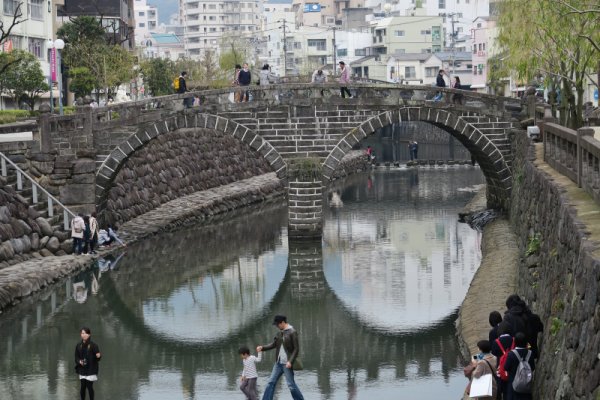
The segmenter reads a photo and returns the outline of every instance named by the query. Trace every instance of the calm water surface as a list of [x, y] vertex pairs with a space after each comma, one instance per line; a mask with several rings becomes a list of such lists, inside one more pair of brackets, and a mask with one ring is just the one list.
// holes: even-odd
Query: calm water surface
[[[306, 370], [296, 373], [297, 381], [306, 399], [458, 399], [465, 385], [452, 322], [480, 260], [478, 234], [457, 222], [456, 212], [474, 195], [466, 189], [484, 181], [478, 169], [463, 167], [451, 169], [379, 171], [357, 175], [335, 184], [330, 190], [322, 243], [287, 241], [285, 205], [274, 204], [178, 232], [158, 236], [128, 247], [126, 253], [106, 260], [94, 268], [29, 299], [0, 316], [0, 399], [78, 399], [78, 379], [74, 372], [74, 350], [80, 326], [88, 325], [103, 354], [96, 390], [98, 399], [243, 399], [237, 387], [242, 365], [236, 350], [242, 345], [254, 346], [267, 343], [276, 333], [271, 323], [273, 314], [283, 313], [300, 333], [301, 355]], [[274, 352], [267, 352], [259, 368], [259, 387], [263, 389], [272, 366]], [[281, 380], [277, 398], [292, 398]]]

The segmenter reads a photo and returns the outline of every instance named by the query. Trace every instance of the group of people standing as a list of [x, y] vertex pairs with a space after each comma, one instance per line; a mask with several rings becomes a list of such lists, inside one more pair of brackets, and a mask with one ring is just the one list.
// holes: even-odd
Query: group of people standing
[[109, 246], [115, 242], [119, 243], [122, 247], [126, 245], [118, 236], [116, 232], [118, 228], [108, 225], [103, 229], [99, 229], [99, 225], [96, 216], [95, 212], [90, 215], [86, 215], [80, 214], [74, 217], [71, 222], [71, 237], [73, 241], [73, 253], [77, 255], [84, 254], [96, 254], [95, 250], [97, 246]]
[[465, 367], [465, 375], [471, 380], [466, 390], [469, 394], [474, 379], [479, 379], [486, 375], [491, 375], [492, 392], [489, 396], [477, 397], [481, 399], [494, 400], [532, 400], [531, 388], [535, 366], [535, 360], [539, 357], [538, 336], [543, 330], [543, 324], [539, 316], [531, 311], [525, 302], [517, 295], [513, 294], [506, 299], [506, 310], [503, 317], [498, 311], [491, 312], [489, 318], [491, 329], [487, 340], [481, 340], [476, 344], [481, 353], [474, 355], [470, 364]]
[[[444, 77], [445, 75], [450, 81], [450, 87], [454, 89], [462, 89], [460, 78], [459, 76], [455, 76], [453, 81], [447, 73], [442, 69], [440, 69], [438, 74], [436, 78], [436, 87], [445, 88], [446, 84]], [[452, 100], [453, 104], [462, 104], [463, 95], [459, 93], [452, 94]], [[433, 99], [433, 101], [438, 102], [442, 100], [443, 96], [443, 92], [438, 92]]]

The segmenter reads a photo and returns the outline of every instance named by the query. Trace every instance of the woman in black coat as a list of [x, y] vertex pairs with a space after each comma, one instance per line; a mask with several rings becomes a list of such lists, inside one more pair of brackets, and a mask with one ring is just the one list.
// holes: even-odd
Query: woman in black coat
[[98, 377], [99, 363], [101, 356], [98, 345], [91, 341], [91, 331], [88, 327], [83, 327], [80, 332], [81, 340], [76, 346], [75, 353], [75, 370], [79, 375], [80, 383], [81, 381], [80, 394], [81, 400], [85, 400], [86, 388], [89, 394], [90, 400], [94, 400], [93, 382], [97, 381]]
[[[505, 368], [508, 373], [507, 392], [506, 400], [532, 400], [532, 393], [521, 393], [515, 392], [512, 385], [516, 375], [519, 364], [519, 358], [511, 351], [506, 359]], [[535, 364], [533, 352], [527, 348], [527, 336], [522, 332], [520, 332], [515, 335], [515, 347], [514, 351], [518, 352], [519, 356], [523, 359], [527, 358], [528, 353], [531, 353], [528, 362], [533, 372], [535, 368]]]

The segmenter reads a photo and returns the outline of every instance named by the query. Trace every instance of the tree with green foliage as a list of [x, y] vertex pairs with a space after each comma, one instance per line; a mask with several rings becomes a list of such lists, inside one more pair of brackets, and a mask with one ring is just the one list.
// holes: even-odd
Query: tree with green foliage
[[63, 62], [70, 68], [86, 68], [95, 79], [94, 87], [99, 90], [104, 88], [107, 93], [132, 78], [134, 62], [132, 55], [120, 45], [112, 43], [101, 21], [94, 17], [83, 16], [72, 19], [61, 26], [57, 32], [57, 36], [65, 41], [66, 45], [62, 53]]
[[48, 86], [39, 61], [35, 56], [28, 52], [20, 50], [14, 50], [9, 54], [19, 60], [4, 72], [0, 77], [0, 86], [5, 93], [12, 97], [14, 101], [17, 105], [22, 101], [26, 102], [32, 111], [35, 106], [35, 101], [39, 98], [39, 94], [49, 90]]
[[97, 82], [97, 78], [93, 75], [87, 67], [76, 67], [69, 70], [69, 75], [71, 79], [70, 86], [70, 90], [74, 93], [76, 98], [82, 98], [88, 95], [90, 95], [96, 86]]
[[171, 60], [159, 58], [154, 58], [152, 59], [146, 60], [141, 63], [141, 72], [144, 78], [144, 82], [148, 85], [148, 89], [153, 96], [159, 96], [171, 94], [173, 93], [172, 83], [174, 78], [175, 69]]
[[599, 22], [599, 13], [578, 11], [597, 9], [597, 0], [570, 0], [566, 1], [530, 0], [505, 0], [500, 3], [499, 28], [499, 42], [506, 55], [502, 64], [507, 77], [513, 70], [519, 79], [526, 80], [543, 79], [552, 92], [559, 87], [561, 102], [559, 106], [561, 124], [575, 128], [583, 125], [583, 100], [585, 85], [588, 79], [597, 86], [598, 80], [595, 73], [600, 65], [600, 54], [594, 44], [599, 42], [600, 37]]

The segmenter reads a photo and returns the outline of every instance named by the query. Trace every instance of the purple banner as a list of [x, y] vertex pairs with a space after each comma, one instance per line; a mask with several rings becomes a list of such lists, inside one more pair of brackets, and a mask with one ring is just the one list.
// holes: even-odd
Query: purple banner
[[50, 68], [51, 78], [52, 82], [55, 82], [57, 79], [57, 75], [56, 56], [56, 49], [52, 47], [51, 52]]

